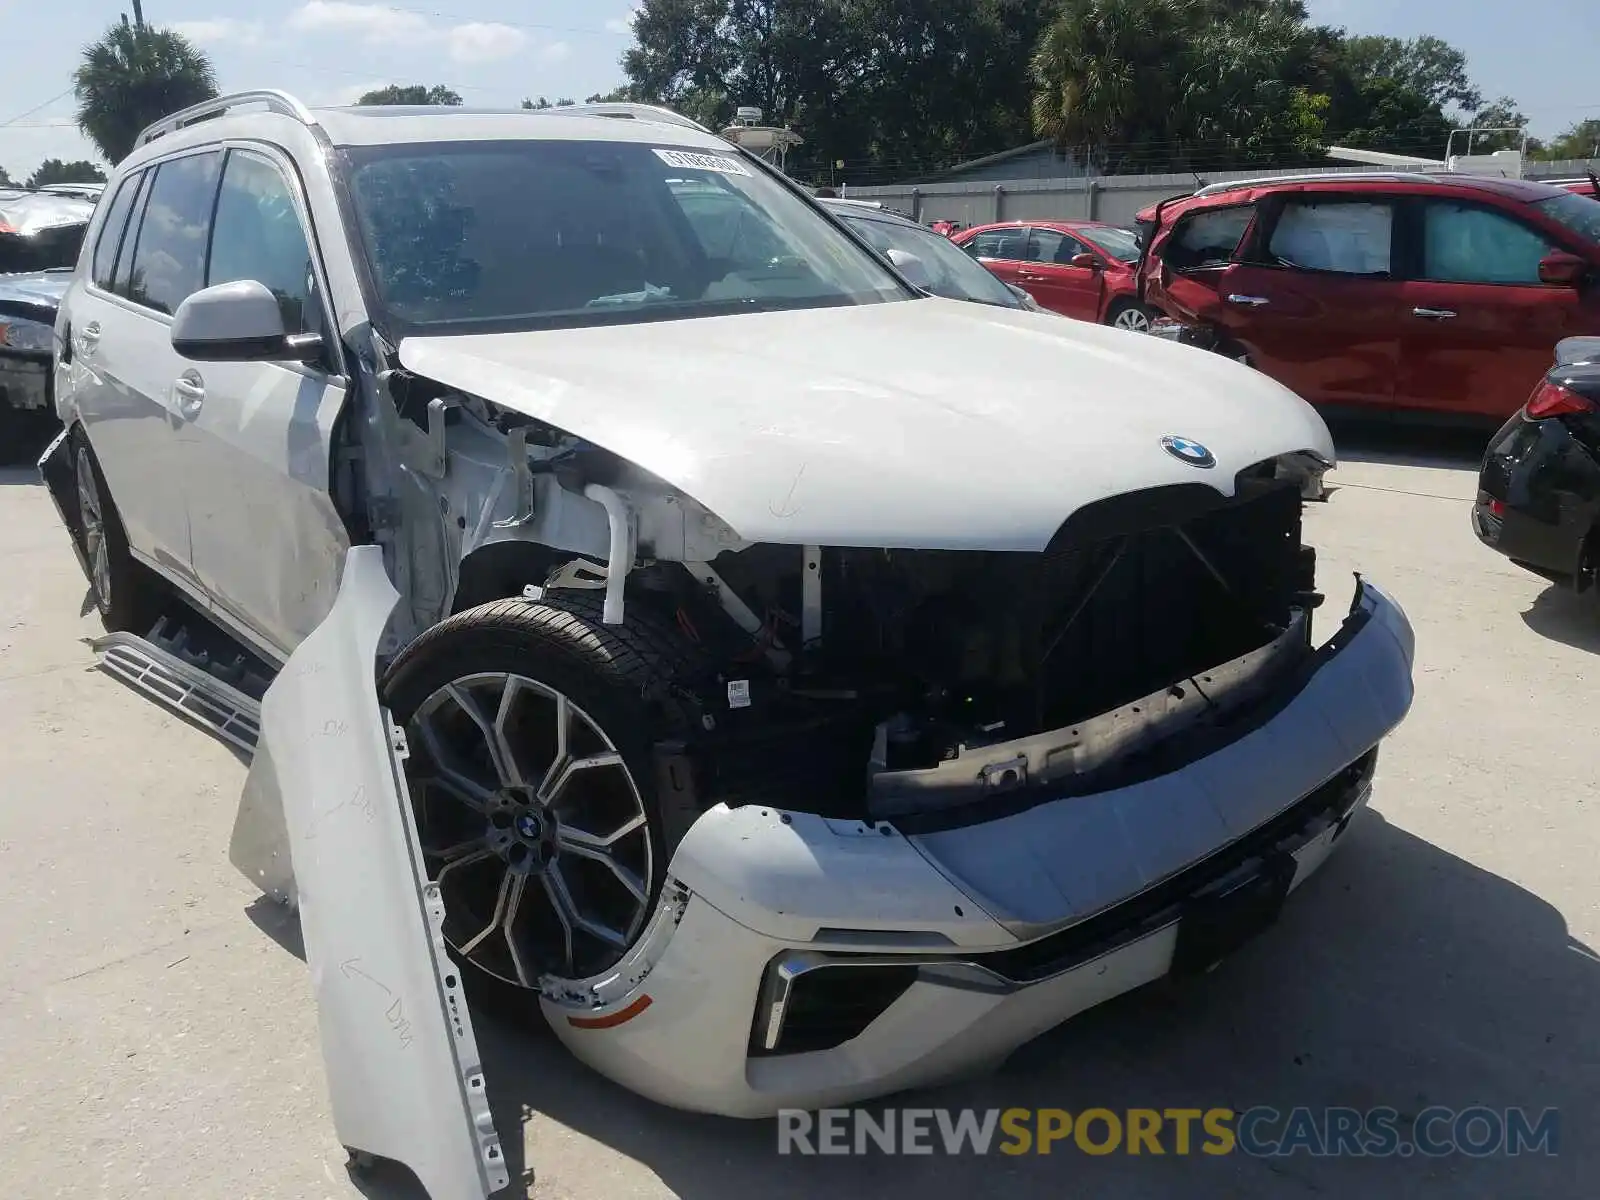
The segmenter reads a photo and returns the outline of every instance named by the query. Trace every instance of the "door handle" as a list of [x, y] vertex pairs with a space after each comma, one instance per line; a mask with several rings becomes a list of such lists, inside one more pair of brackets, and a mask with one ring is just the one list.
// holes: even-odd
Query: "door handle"
[[186, 372], [173, 383], [173, 391], [179, 413], [186, 420], [193, 420], [199, 413], [205, 400], [205, 391], [202, 378], [196, 371], [191, 370]]
[[79, 352], [86, 355], [91, 354], [97, 346], [101, 335], [100, 327], [98, 322], [90, 322], [79, 331]]
[[1414, 316], [1425, 319], [1434, 320], [1444, 320], [1453, 319], [1458, 315], [1455, 311], [1422, 307], [1416, 307], [1412, 310]]
[[1269, 298], [1257, 296], [1238, 294], [1230, 294], [1226, 297], [1227, 303], [1250, 307], [1260, 307], [1267, 306], [1271, 303]]

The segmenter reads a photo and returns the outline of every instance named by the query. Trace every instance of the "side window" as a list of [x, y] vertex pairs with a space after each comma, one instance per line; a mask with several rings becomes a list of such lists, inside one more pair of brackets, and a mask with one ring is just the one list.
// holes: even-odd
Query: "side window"
[[222, 155], [218, 150], [163, 162], [155, 170], [134, 253], [127, 296], [134, 302], [170, 315], [189, 295], [203, 287], [208, 232]]
[[1304, 270], [1367, 276], [1389, 276], [1392, 272], [1392, 235], [1394, 212], [1392, 203], [1310, 198], [1289, 200], [1277, 220], [1267, 251], [1274, 264]]
[[320, 326], [312, 293], [313, 269], [307, 240], [288, 183], [275, 165], [248, 152], [232, 151], [228, 157], [217, 201], [213, 226], [207, 286], [247, 279], [259, 281], [275, 294], [282, 312], [286, 331], [292, 334], [310, 331]]
[[1431, 281], [1515, 285], [1540, 285], [1538, 263], [1554, 249], [1545, 238], [1510, 217], [1492, 209], [1448, 201], [1428, 201], [1423, 210], [1423, 260], [1421, 278]]
[[94, 284], [104, 290], [112, 290], [117, 257], [134, 199], [141, 185], [143, 173], [139, 172], [122, 179], [110, 204], [100, 228], [92, 259], [91, 277]]
[[1163, 251], [1163, 260], [1175, 270], [1186, 271], [1225, 266], [1231, 259], [1254, 214], [1253, 205], [1202, 211], [1184, 218]]
[[154, 173], [147, 169], [142, 174], [133, 200], [131, 216], [117, 253], [111, 291], [124, 298], [129, 297], [133, 258]]
[[1067, 265], [1075, 255], [1087, 252], [1087, 248], [1070, 236], [1051, 229], [1035, 228], [1030, 231], [1026, 248], [1026, 261]]
[[974, 237], [965, 247], [973, 257], [1012, 260], [1024, 260], [1025, 250], [1025, 232], [1020, 229], [987, 231]]

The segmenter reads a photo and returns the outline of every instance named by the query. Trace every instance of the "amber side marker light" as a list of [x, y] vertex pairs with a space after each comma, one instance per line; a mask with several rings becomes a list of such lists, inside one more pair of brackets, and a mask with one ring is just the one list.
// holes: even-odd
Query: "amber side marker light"
[[649, 995], [642, 995], [625, 1008], [604, 1016], [590, 1017], [568, 1016], [567, 1020], [571, 1026], [582, 1029], [608, 1029], [622, 1025], [645, 1011], [653, 1003]]

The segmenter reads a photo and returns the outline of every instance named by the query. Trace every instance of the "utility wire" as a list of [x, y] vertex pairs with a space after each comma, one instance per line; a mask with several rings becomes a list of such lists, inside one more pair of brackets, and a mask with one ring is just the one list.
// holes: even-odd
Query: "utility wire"
[[[0, 127], [13, 126], [24, 118], [37, 112], [72, 93], [74, 89], [73, 85], [68, 88], [31, 108], [5, 121], [0, 121]], [[38, 128], [57, 127], [53, 125], [29, 125], [22, 128]]]

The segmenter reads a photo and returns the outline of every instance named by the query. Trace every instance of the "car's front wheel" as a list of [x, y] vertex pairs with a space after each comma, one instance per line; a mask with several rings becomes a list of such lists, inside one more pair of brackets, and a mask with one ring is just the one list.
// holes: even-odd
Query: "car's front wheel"
[[1106, 323], [1116, 328], [1136, 332], [1149, 333], [1151, 321], [1149, 310], [1135, 301], [1120, 301], [1107, 312]]
[[445, 939], [455, 956], [493, 982], [496, 990], [538, 991], [542, 983], [589, 979], [612, 968], [638, 939], [655, 904], [666, 869], [651, 752], [656, 737], [683, 717], [665, 684], [680, 669], [683, 650], [668, 631], [634, 618], [619, 626], [603, 625], [597, 597], [564, 592], [560, 601], [501, 600], [460, 612], [422, 635], [396, 659], [382, 682], [383, 700], [408, 733], [407, 775], [425, 864], [446, 902]]

